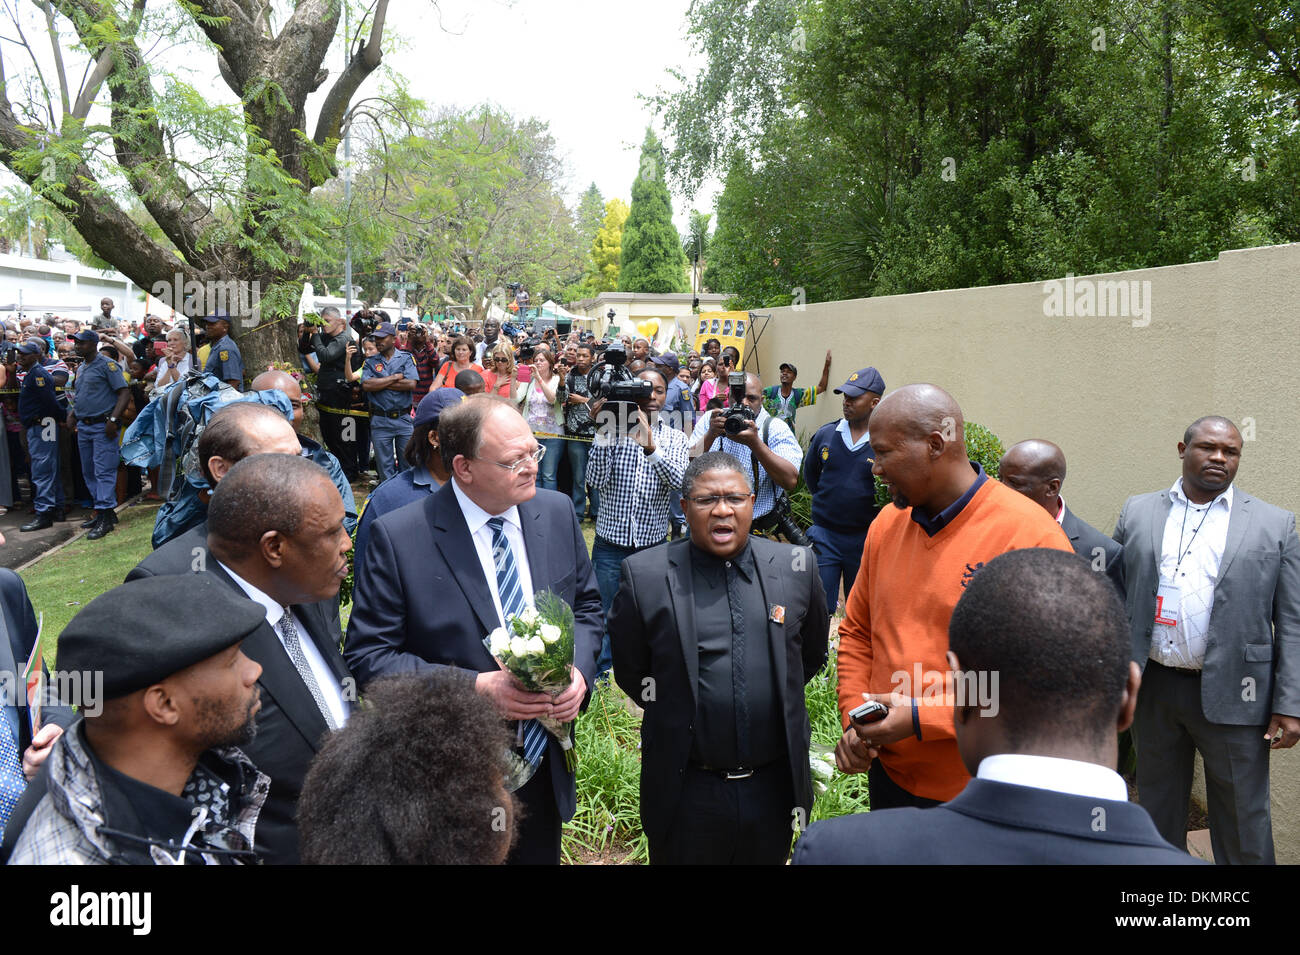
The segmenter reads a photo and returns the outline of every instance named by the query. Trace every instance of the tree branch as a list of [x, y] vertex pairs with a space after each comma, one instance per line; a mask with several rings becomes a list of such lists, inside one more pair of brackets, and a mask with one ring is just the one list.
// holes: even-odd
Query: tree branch
[[381, 43], [388, 0], [378, 0], [368, 41], [357, 54], [351, 57], [346, 67], [330, 89], [322, 106], [313, 140], [318, 145], [323, 146], [328, 139], [340, 139], [343, 120], [352, 97], [361, 84], [380, 64], [382, 57]]
[[49, 0], [40, 0], [40, 5], [44, 13], [52, 48], [60, 91], [61, 104], [65, 117], [70, 111], [70, 104], [69, 91], [64, 64], [53, 12]]

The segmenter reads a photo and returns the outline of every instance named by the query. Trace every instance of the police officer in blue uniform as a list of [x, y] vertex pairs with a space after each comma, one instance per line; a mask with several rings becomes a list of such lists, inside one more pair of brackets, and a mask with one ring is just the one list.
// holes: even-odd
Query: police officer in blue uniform
[[218, 311], [199, 320], [206, 324], [205, 336], [211, 343], [209, 355], [203, 369], [205, 373], [210, 374], [229, 384], [237, 390], [243, 391], [244, 369], [241, 352], [230, 335], [231, 326], [229, 316], [223, 312]]
[[804, 480], [812, 495], [811, 508], [813, 524], [806, 533], [814, 548], [828, 607], [833, 612], [838, 603], [841, 574], [846, 598], [855, 581], [870, 524], [877, 512], [872, 471], [874, 455], [870, 445], [869, 422], [872, 411], [885, 391], [885, 382], [873, 366], [856, 371], [835, 393], [843, 395], [844, 418], [823, 426], [815, 433], [804, 459]]
[[54, 375], [42, 365], [43, 349], [39, 344], [29, 341], [18, 347], [18, 361], [24, 372], [18, 407], [20, 420], [26, 430], [36, 513], [33, 519], [20, 527], [20, 531], [29, 532], [49, 528], [62, 517], [57, 516], [59, 481], [58, 426], [64, 421], [65, 413], [59, 404], [56, 392], [57, 382]]
[[371, 437], [377, 460], [378, 479], [381, 483], [407, 467], [403, 452], [413, 430], [411, 414], [413, 395], [419, 377], [417, 368], [409, 353], [395, 349], [396, 329], [392, 323], [385, 322], [378, 325], [373, 334], [378, 353], [366, 359], [362, 371], [362, 387], [370, 399]]
[[77, 353], [83, 360], [75, 381], [73, 407], [68, 416], [68, 425], [76, 429], [83, 474], [95, 508], [94, 515], [80, 526], [89, 529], [88, 540], [100, 539], [109, 533], [117, 523], [115, 490], [117, 469], [120, 456], [117, 439], [119, 425], [130, 395], [120, 364], [98, 353], [99, 336], [95, 331], [85, 330], [73, 336]]

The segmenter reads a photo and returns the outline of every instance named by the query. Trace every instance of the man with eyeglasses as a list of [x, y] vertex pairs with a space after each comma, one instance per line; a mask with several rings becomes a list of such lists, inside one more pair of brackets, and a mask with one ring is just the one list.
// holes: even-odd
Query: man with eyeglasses
[[758, 375], [749, 372], [746, 376], [743, 403], [754, 415], [734, 437], [726, 433], [726, 413], [718, 409], [711, 410], [697, 422], [692, 438], [693, 452], [720, 451], [733, 455], [751, 476], [756, 495], [753, 514], [755, 532], [767, 532], [776, 526], [778, 494], [792, 492], [797, 485], [803, 453], [798, 441], [784, 422], [769, 415], [763, 406], [763, 385]]
[[640, 811], [652, 864], [784, 864], [794, 830], [807, 826], [814, 801], [809, 766], [810, 727], [803, 687], [822, 667], [827, 657], [828, 612], [812, 549], [749, 537], [754, 498], [749, 470], [730, 454], [711, 452], [694, 459], [684, 473], [682, 503], [691, 537], [643, 551], [625, 559], [609, 622], [616, 682], [644, 711], [641, 732]]
[[[362, 687], [376, 677], [438, 669], [453, 674], [492, 700], [504, 718], [516, 722], [511, 733], [517, 752], [534, 773], [515, 793], [525, 812], [518, 840], [507, 861], [522, 864], [559, 864], [561, 825], [576, 811], [575, 776], [567, 771], [560, 744], [535, 722], [545, 715], [563, 722], [576, 718], [592, 684], [604, 624], [600, 596], [582, 534], [568, 497], [536, 486], [537, 465], [544, 453], [519, 410], [499, 399], [481, 394], [442, 411], [438, 423], [439, 450], [451, 478], [439, 491], [378, 518], [369, 528], [366, 559], [357, 572], [345, 657]], [[558, 696], [528, 692], [490, 656], [483, 640], [510, 616], [532, 606], [535, 593], [550, 590], [574, 608], [575, 652], [571, 686]], [[464, 825], [492, 825], [486, 820], [464, 820]]]

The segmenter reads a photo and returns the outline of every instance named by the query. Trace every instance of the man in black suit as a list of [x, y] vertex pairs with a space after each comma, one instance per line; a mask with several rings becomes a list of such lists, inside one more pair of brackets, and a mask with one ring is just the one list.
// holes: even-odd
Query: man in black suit
[[641, 817], [653, 864], [781, 864], [787, 859], [793, 830], [807, 824], [813, 801], [808, 754], [811, 731], [802, 688], [826, 661], [828, 618], [825, 596], [812, 550], [749, 536], [755, 495], [745, 468], [730, 454], [712, 451], [695, 459], [684, 472], [682, 502], [691, 538], [646, 550], [624, 560], [609, 623], [616, 681], [645, 710], [642, 726]]
[[[34, 736], [22, 672], [38, 638], [38, 626], [34, 611], [21, 578], [10, 569], [0, 569], [0, 624], [4, 629], [4, 639], [0, 641], [0, 672], [9, 675], [14, 696], [4, 708], [0, 730], [11, 734], [15, 750], [10, 756], [11, 761], [0, 767], [5, 779], [0, 786], [14, 790], [14, 797], [24, 786], [24, 780], [31, 780], [49, 755], [54, 743], [76, 717], [70, 706], [41, 705], [40, 724]], [[14, 804], [0, 798], [0, 830], [4, 829]], [[77, 700], [82, 706], [94, 706], [95, 700]], [[42, 694], [42, 705], [51, 702], [49, 692]]]
[[[272, 779], [271, 790], [258, 822], [256, 848], [268, 864], [295, 864], [298, 860], [298, 837], [293, 813], [309, 764], [329, 731], [343, 725], [356, 697], [356, 685], [340, 653], [341, 633], [337, 613], [337, 593], [347, 573], [346, 554], [352, 545], [344, 525], [344, 506], [328, 474], [314, 463], [295, 454], [254, 454], [228, 469], [209, 502], [206, 541], [198, 559], [182, 553], [169, 573], [182, 574], [203, 568], [265, 609], [267, 623], [245, 640], [243, 653], [263, 666], [260, 682], [262, 703], [255, 740], [243, 750]], [[155, 559], [181, 538], [151, 555]], [[201, 606], [177, 611], [203, 613]]]
[[[525, 813], [509, 863], [559, 863], [562, 820], [570, 819], [576, 808], [575, 776], [567, 771], [558, 741], [536, 735], [535, 717], [552, 716], [561, 722], [574, 719], [587, 698], [604, 630], [599, 590], [570, 499], [535, 486], [537, 464], [544, 451], [515, 407], [486, 394], [472, 397], [442, 413], [438, 427], [440, 453], [453, 478], [436, 493], [383, 516], [371, 528], [365, 563], [357, 577], [345, 656], [362, 686], [379, 676], [445, 667], [492, 700], [504, 718], [520, 721], [525, 751], [537, 771], [516, 793]], [[547, 588], [573, 607], [576, 625], [573, 683], [557, 697], [525, 691], [489, 654], [483, 639]]]
[[1125, 595], [1124, 571], [1121, 546], [1073, 514], [1065, 504], [1060, 492], [1066, 475], [1066, 462], [1062, 448], [1046, 440], [1031, 439], [1016, 444], [1005, 453], [999, 464], [999, 480], [1005, 485], [1038, 503], [1056, 520], [1068, 537], [1075, 553], [1089, 561], [1093, 570], [1105, 572], [1116, 586], [1121, 598]]
[[[300, 446], [292, 425], [273, 407], [250, 402], [237, 402], [225, 406], [211, 417], [195, 445], [201, 474], [210, 487], [215, 489], [233, 465], [253, 454], [276, 453], [295, 455], [300, 453]], [[182, 574], [206, 570], [207, 555], [207, 522], [203, 521], [157, 548], [128, 573], [125, 582], [150, 576]]]
[[1141, 676], [1130, 655], [1127, 616], [1115, 590], [1075, 555], [1042, 547], [1007, 552], [985, 565], [971, 580], [950, 618], [948, 659], [955, 697], [955, 737], [965, 766], [974, 777], [957, 798], [931, 809], [900, 808], [847, 816], [815, 823], [796, 845], [794, 864], [1188, 864], [1198, 861], [1163, 840], [1145, 809], [1128, 801], [1125, 781], [1116, 773], [1117, 733], [1132, 724]]

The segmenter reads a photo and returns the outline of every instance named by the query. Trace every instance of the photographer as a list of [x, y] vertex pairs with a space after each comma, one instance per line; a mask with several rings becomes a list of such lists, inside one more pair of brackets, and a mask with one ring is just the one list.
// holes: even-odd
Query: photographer
[[353, 409], [359, 388], [351, 383], [348, 372], [361, 368], [362, 360], [357, 353], [346, 322], [337, 308], [327, 305], [320, 314], [324, 326], [306, 325], [299, 342], [299, 353], [304, 354], [314, 353], [319, 363], [317, 382], [319, 397], [317, 404], [321, 434], [327, 448], [338, 460], [349, 481], [355, 480], [369, 458], [367, 442], [361, 437]]
[[788, 515], [789, 503], [781, 491], [790, 492], [797, 486], [803, 454], [798, 441], [785, 423], [770, 416], [763, 407], [762, 381], [756, 374], [733, 373], [737, 380], [744, 374], [743, 381], [729, 381], [730, 408], [711, 410], [700, 419], [692, 436], [692, 455], [711, 451], [722, 451], [732, 455], [754, 476], [755, 499], [752, 532], [764, 534], [777, 530], [792, 543], [806, 545], [806, 539]]
[[574, 369], [568, 373], [565, 380], [566, 399], [565, 418], [565, 431], [568, 457], [572, 475], [572, 495], [577, 519], [581, 522], [584, 518], [584, 509], [589, 505], [593, 518], [598, 509], [598, 492], [592, 489], [589, 495], [586, 485], [586, 469], [596, 425], [588, 407], [594, 396], [599, 398], [592, 366], [593, 351], [590, 344], [583, 344], [576, 349]]
[[[637, 378], [613, 384], [605, 397], [591, 403], [598, 427], [587, 465], [587, 480], [600, 497], [592, 561], [606, 618], [619, 586], [620, 568], [624, 559], [641, 550], [663, 543], [669, 533], [671, 497], [679, 493], [689, 454], [689, 439], [660, 414], [667, 394], [667, 377], [659, 366], [644, 370]], [[612, 661], [608, 633], [604, 635], [596, 675], [608, 672]]]

